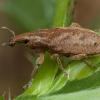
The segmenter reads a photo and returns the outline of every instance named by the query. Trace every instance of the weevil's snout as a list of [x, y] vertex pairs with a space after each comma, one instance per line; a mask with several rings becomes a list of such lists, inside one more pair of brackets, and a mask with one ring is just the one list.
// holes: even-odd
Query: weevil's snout
[[25, 43], [23, 44], [28, 45], [29, 39], [30, 38], [23, 38], [13, 37], [13, 39], [12, 37], [8, 43], [3, 43], [2, 46], [8, 45], [12, 47], [19, 43]]
[[12, 42], [7, 44], [10, 46], [13, 47], [15, 44], [16, 43]]
[[16, 44], [14, 43], [3, 43], [2, 46], [8, 45], [12, 47]]
[[12, 42], [12, 38], [8, 43], [3, 43], [2, 46], [8, 45], [12, 47], [17, 43], [13, 41]]

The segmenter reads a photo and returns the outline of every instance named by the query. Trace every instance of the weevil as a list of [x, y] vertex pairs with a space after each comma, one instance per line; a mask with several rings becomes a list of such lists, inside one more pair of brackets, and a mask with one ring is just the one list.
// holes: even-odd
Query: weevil
[[36, 62], [36, 66], [33, 71], [32, 75], [33, 77], [36, 72], [36, 71], [40, 65], [44, 62], [44, 55], [45, 51], [47, 51], [51, 54], [51, 58], [54, 60], [57, 60], [59, 67], [64, 73], [67, 77], [67, 73], [64, 69], [61, 62], [59, 57], [63, 56], [67, 57], [72, 60], [81, 60], [88, 64], [88, 65], [92, 65], [90, 61], [89, 63], [85, 58], [98, 55], [100, 54], [100, 37], [97, 32], [95, 32], [91, 30], [84, 28], [83, 28], [77, 24], [76, 23], [72, 23], [71, 26], [67, 27], [62, 27], [47, 29], [40, 29], [33, 32], [29, 32], [12, 37], [8, 43], [4, 43], [3, 45], [8, 45], [12, 47], [17, 44], [22, 43], [23, 43], [28, 47], [32, 49], [38, 53], [39, 55]]

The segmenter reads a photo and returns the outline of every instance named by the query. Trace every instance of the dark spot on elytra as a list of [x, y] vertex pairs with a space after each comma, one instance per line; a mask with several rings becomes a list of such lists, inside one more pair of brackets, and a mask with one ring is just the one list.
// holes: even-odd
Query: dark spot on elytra
[[75, 35], [76, 33], [77, 32], [72, 32], [72, 35]]
[[83, 41], [85, 38], [84, 36], [83, 36], [78, 39]]
[[67, 36], [63, 38], [63, 40], [67, 40], [71, 38], [71, 36]]
[[97, 36], [93, 35], [94, 38]]
[[53, 33], [55, 34], [51, 34], [49, 38], [50, 39], [52, 40], [57, 38], [61, 36], [63, 34], [57, 33]]
[[79, 46], [79, 44], [78, 43], [74, 43], [74, 46]]
[[95, 42], [94, 45], [95, 47], [97, 44], [97, 42]]

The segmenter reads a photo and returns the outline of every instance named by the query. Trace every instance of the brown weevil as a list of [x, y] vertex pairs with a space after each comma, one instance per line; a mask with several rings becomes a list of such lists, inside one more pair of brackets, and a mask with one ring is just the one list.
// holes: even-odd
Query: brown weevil
[[6, 45], [13, 46], [19, 43], [23, 43], [28, 47], [36, 51], [39, 55], [36, 62], [36, 66], [33, 71], [32, 76], [36, 73], [36, 71], [41, 64], [43, 63], [44, 59], [44, 55], [45, 51], [47, 51], [51, 54], [51, 58], [57, 60], [59, 67], [64, 73], [67, 77], [67, 74], [63, 67], [59, 58], [60, 56], [64, 56], [69, 58], [73, 60], [81, 60], [88, 64], [89, 65], [93, 65], [85, 59], [85, 58], [98, 55], [99, 53], [100, 55], [100, 36], [95, 32], [91, 30], [84, 28], [80, 27], [78, 24], [74, 23], [71, 23], [73, 24], [69, 27], [62, 27], [47, 29], [43, 29], [37, 30], [33, 32], [29, 32], [12, 37], [8, 43], [4, 43], [3, 45]]

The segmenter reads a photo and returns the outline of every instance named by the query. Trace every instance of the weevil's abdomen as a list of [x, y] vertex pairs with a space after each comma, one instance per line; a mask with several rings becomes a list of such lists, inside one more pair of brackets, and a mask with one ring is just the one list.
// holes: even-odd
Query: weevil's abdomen
[[96, 54], [100, 53], [100, 36], [95, 32], [87, 29], [76, 27], [69, 27], [67, 28], [58, 28], [54, 31], [51, 34], [49, 38], [49, 51], [53, 53], [57, 53], [65, 55], [72, 54], [83, 54], [81, 53], [88, 54]]

